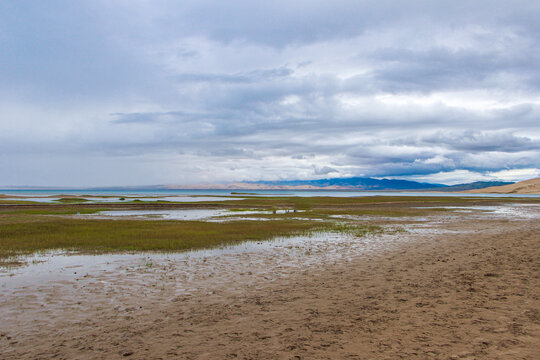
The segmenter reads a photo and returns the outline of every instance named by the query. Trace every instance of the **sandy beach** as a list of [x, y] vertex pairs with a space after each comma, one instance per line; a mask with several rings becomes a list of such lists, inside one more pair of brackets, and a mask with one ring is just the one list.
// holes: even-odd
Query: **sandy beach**
[[[540, 344], [540, 206], [523, 205], [513, 212], [460, 212], [430, 216], [426, 218], [387, 219], [384, 224], [393, 231], [360, 239], [347, 238], [341, 235], [242, 245], [228, 249], [180, 255], [113, 255], [82, 258], [61, 256], [51, 262], [66, 261], [59, 270], [46, 263], [31, 264], [18, 270], [0, 273], [0, 359], [170, 359], [538, 359]], [[32, 275], [32, 266], [49, 270]]]

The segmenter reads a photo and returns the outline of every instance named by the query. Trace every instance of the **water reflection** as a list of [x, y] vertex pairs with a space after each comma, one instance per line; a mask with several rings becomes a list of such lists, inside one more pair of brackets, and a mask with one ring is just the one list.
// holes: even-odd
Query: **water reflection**
[[151, 209], [147, 210], [124, 210], [102, 211], [98, 213], [89, 215], [79, 215], [82, 216], [95, 218], [97, 217], [106, 218], [110, 217], [115, 218], [133, 218], [144, 219], [167, 220], [182, 220], [189, 221], [198, 220], [215, 221], [238, 220], [260, 220], [265, 218], [253, 217], [243, 217], [243, 215], [264, 214], [274, 214], [297, 213], [303, 212], [303, 210], [279, 209], [281, 210], [265, 210], [255, 209], [235, 211], [224, 209], [184, 209], [156, 210]]

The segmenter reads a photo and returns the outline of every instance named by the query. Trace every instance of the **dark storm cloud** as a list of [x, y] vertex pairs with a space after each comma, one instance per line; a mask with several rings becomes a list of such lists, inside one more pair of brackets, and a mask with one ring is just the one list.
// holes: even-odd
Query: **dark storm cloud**
[[334, 173], [339, 173], [339, 171], [331, 167], [326, 166], [322, 167], [320, 167], [314, 166], [314, 174], [317, 175], [326, 175]]
[[470, 152], [505, 152], [509, 153], [536, 150], [540, 149], [540, 141], [525, 137], [521, 137], [506, 133], [485, 133], [470, 131], [450, 134], [439, 133], [423, 138], [422, 141], [427, 144], [438, 146], [444, 146], [454, 150]]
[[[37, 2], [29, 1], [0, 3], [0, 149], [2, 155], [0, 184], [32, 183], [36, 178], [33, 166], [41, 167], [51, 185], [68, 178], [63, 172], [67, 165], [74, 166], [69, 182], [84, 185], [166, 182], [228, 181], [279, 178], [339, 176], [428, 176], [442, 172], [468, 171], [482, 174], [516, 170], [540, 169], [540, 27], [538, 20], [540, 5], [537, 1], [408, 1], [286, 1], [263, 3], [248, 1], [117, 1], [80, 2], [64, 1]], [[95, 170], [77, 170], [85, 162]], [[129, 176], [131, 167], [138, 177]]]

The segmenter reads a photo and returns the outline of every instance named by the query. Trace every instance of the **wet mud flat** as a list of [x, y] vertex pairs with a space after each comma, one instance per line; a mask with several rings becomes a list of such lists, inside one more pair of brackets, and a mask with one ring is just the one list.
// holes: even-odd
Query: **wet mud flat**
[[[406, 231], [390, 232], [356, 238], [341, 234], [317, 234], [313, 236], [277, 239], [271, 242], [247, 243], [218, 249], [178, 254], [126, 254], [72, 257], [52, 254], [34, 258], [35, 264], [0, 273], [0, 354], [0, 358], [13, 359], [63, 358], [67, 359], [132, 358], [139, 359], [156, 358], [274, 358], [426, 359], [535, 359], [540, 345], [540, 263], [540, 224], [537, 206], [521, 206], [510, 210], [461, 212], [400, 221]], [[397, 226], [400, 222], [395, 220], [386, 226]]]

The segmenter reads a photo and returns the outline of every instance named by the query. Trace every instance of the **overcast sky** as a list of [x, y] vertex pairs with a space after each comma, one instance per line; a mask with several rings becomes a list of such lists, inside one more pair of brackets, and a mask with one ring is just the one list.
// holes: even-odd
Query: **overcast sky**
[[144, 1], [140, 0], [44, 1], [0, 1], [0, 186], [16, 185], [73, 186], [217, 183], [248, 180], [304, 179], [356, 176], [403, 178], [452, 184], [480, 180], [521, 180], [540, 176], [540, 0], [440, 1], [316, 1], [274, 0], [265, 5], [257, 1]]

